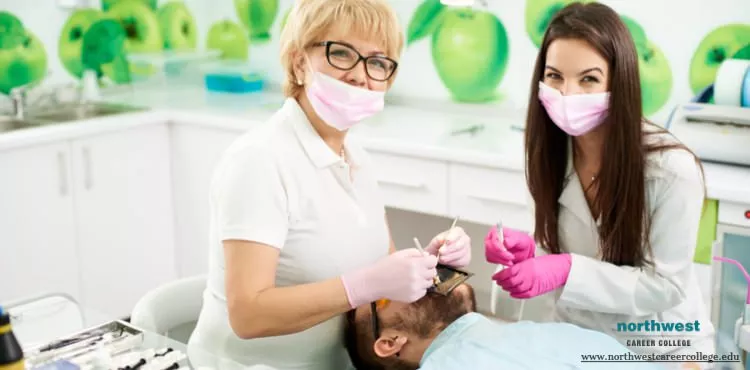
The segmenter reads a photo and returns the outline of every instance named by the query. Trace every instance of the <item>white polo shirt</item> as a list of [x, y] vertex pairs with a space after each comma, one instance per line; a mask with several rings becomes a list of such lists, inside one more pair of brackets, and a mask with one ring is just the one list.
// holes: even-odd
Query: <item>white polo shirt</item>
[[204, 295], [204, 307], [190, 343], [249, 365], [261, 363], [284, 369], [331, 370], [348, 368], [349, 359], [343, 346], [343, 317], [337, 317], [300, 333], [276, 337], [245, 340], [238, 338], [230, 328], [227, 311], [224, 279], [225, 267], [222, 241], [229, 239], [249, 240], [269, 245], [280, 250], [275, 283], [279, 287], [311, 283], [339, 276], [344, 272], [365, 266], [388, 254], [389, 236], [385, 221], [385, 211], [368, 155], [348, 134], [344, 145], [349, 165], [328, 147], [310, 124], [297, 102], [289, 98], [264, 128], [249, 131], [231, 145], [220, 160], [213, 178], [210, 195], [211, 223], [208, 285]]

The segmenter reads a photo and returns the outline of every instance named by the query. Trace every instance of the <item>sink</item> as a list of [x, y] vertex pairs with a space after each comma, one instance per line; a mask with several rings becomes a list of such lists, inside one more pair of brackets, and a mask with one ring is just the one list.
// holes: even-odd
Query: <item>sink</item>
[[113, 115], [147, 110], [143, 108], [124, 105], [107, 103], [83, 103], [81, 104], [69, 104], [59, 105], [37, 112], [28, 112], [27, 117], [32, 120], [50, 121], [57, 122], [72, 121], [90, 118]]
[[4, 116], [0, 116], [0, 133], [17, 130], [36, 127], [40, 126], [45, 124], [45, 122], [40, 120], [32, 119], [18, 119], [14, 117]]

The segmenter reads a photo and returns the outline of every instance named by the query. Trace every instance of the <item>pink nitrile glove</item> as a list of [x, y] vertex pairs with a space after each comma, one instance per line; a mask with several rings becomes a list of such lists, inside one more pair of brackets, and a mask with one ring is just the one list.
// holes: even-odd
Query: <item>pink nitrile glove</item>
[[525, 232], [505, 227], [502, 228], [502, 244], [498, 234], [498, 226], [493, 226], [488, 233], [484, 240], [486, 260], [491, 263], [507, 266], [511, 266], [533, 257], [535, 254], [536, 244], [532, 237]]
[[532, 298], [556, 289], [564, 285], [567, 281], [571, 267], [571, 254], [552, 254], [532, 258], [505, 268], [501, 271], [493, 275], [492, 279], [514, 298]]
[[433, 279], [436, 275], [437, 257], [420, 251], [414, 248], [397, 251], [379, 260], [370, 266], [344, 274], [341, 278], [344, 285], [351, 308], [355, 308], [381, 299], [387, 299], [407, 303], [411, 303], [423, 297], [433, 284]]
[[454, 227], [435, 236], [426, 247], [425, 251], [433, 255], [439, 256], [438, 263], [455, 268], [462, 268], [469, 265], [471, 261], [471, 239], [461, 227]]

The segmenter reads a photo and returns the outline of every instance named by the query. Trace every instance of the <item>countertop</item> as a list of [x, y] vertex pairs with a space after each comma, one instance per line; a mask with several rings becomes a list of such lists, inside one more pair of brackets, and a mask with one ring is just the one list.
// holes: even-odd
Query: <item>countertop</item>
[[[523, 171], [523, 126], [524, 113], [516, 111], [494, 117], [388, 104], [383, 113], [351, 130], [368, 149], [410, 156], [513, 171]], [[242, 95], [213, 93], [197, 87], [161, 85], [144, 88], [121, 88], [120, 91], [107, 93], [104, 97], [106, 101], [147, 107], [151, 110], [122, 115], [93, 118], [69, 123], [45, 126], [0, 134], [0, 150], [86, 136], [143, 125], [165, 123], [198, 125], [233, 131], [244, 131], [261, 125], [283, 104], [284, 98], [280, 93], [268, 92]], [[750, 167], [703, 162], [709, 198], [750, 205]], [[478, 133], [450, 134], [457, 130], [463, 130], [473, 126], [481, 127]]]

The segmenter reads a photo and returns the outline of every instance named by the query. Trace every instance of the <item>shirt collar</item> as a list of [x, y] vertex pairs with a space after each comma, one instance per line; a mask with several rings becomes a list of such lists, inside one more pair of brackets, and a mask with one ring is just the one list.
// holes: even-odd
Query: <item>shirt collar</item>
[[471, 312], [459, 318], [449, 325], [439, 334], [435, 338], [425, 351], [419, 365], [423, 365], [427, 358], [433, 353], [443, 346], [449, 343], [454, 338], [460, 337], [464, 331], [468, 330], [471, 326], [484, 317], [480, 314], [475, 312]]
[[[287, 98], [282, 108], [286, 113], [287, 117], [290, 121], [296, 136], [308, 157], [316, 167], [323, 168], [342, 163], [343, 159], [329, 147], [315, 130], [297, 101], [293, 98]], [[344, 144], [345, 156], [352, 167], [357, 167], [363, 158], [362, 149], [349, 138], [348, 133]]]

